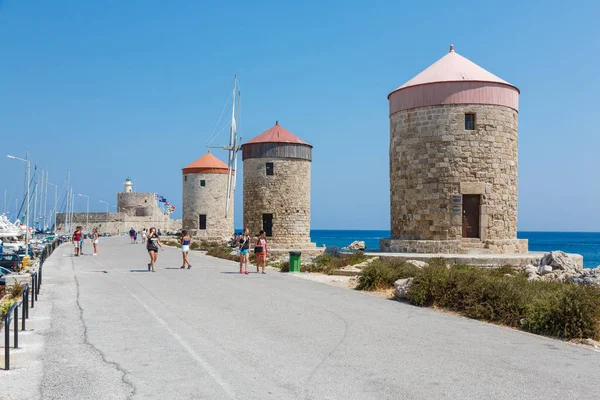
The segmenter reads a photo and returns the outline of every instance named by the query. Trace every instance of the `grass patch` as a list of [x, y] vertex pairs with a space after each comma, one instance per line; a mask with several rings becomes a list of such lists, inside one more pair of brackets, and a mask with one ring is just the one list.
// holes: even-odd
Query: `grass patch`
[[217, 258], [225, 259], [238, 262], [240, 261], [240, 257], [236, 255], [231, 255], [233, 249], [224, 247], [213, 247], [208, 250], [206, 254]]
[[276, 268], [280, 270], [280, 272], [289, 272], [289, 268], [290, 264], [289, 261], [280, 261], [282, 262], [278, 262], [270, 264], [271, 267]]
[[162, 240], [161, 242], [165, 245], [177, 247], [177, 248], [181, 248], [182, 247], [180, 241], [176, 240]]
[[312, 264], [303, 265], [300, 271], [312, 272], [316, 272], [330, 274], [335, 270], [348, 266], [355, 265], [366, 261], [370, 258], [361, 252], [355, 252], [347, 254], [327, 252], [315, 258]]

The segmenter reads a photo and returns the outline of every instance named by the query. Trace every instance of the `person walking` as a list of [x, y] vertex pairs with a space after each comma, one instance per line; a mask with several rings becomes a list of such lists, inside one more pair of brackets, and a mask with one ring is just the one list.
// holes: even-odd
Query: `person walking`
[[138, 231], [134, 230], [134, 243], [137, 244]]
[[91, 240], [92, 238], [93, 250], [94, 248], [93, 255], [96, 256], [97, 254], [97, 247], [99, 239], [99, 236], [97, 228], [94, 228], [93, 231], [92, 236]]
[[255, 245], [254, 251], [256, 256], [257, 262], [257, 273], [259, 272], [259, 268], [262, 264], [262, 274], [266, 274], [265, 269], [266, 266], [267, 248], [266, 234], [265, 234], [264, 230], [261, 230], [257, 241]]
[[130, 239], [130, 243], [133, 244], [134, 244], [135, 236], [135, 231], [133, 227], [132, 226], [129, 232]]
[[[240, 274], [244, 273], [248, 274], [249, 250], [250, 243], [250, 239], [249, 230], [245, 227], [243, 235], [239, 241], [240, 255]], [[245, 266], [245, 272], [242, 271], [244, 264]]]
[[181, 241], [181, 245], [183, 260], [183, 265], [179, 268], [184, 269], [187, 263], [187, 267], [189, 270], [192, 266], [189, 261], [188, 256], [190, 248], [191, 242], [191, 237], [186, 230], [183, 230], [182, 233]]
[[142, 243], [145, 243], [146, 241], [147, 233], [146, 228], [143, 228], [142, 233]]
[[147, 249], [149, 253], [150, 258], [150, 262], [148, 265], [148, 271], [155, 272], [155, 265], [159, 248], [159, 245], [162, 250], [162, 244], [156, 230], [156, 228], [152, 227], [149, 232], [147, 244]]
[[76, 229], [72, 236], [72, 243], [74, 244], [74, 248], [75, 256], [79, 256], [80, 245], [82, 234], [80, 227], [76, 227]]

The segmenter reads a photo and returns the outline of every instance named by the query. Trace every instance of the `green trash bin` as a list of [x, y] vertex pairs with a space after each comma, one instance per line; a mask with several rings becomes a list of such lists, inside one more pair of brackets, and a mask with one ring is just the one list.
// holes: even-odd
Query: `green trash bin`
[[290, 259], [289, 272], [300, 272], [300, 268], [301, 252], [299, 251], [291, 251], [290, 253], [289, 251]]

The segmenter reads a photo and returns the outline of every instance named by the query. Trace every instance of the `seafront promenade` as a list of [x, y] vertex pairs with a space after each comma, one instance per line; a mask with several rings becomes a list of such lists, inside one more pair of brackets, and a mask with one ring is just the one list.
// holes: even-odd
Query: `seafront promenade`
[[180, 270], [181, 253], [172, 247], [160, 252], [156, 273], [147, 272], [147, 255], [143, 244], [131, 245], [127, 237], [102, 238], [98, 257], [91, 256], [91, 246], [86, 243], [83, 257], [71, 257], [72, 245], [61, 245], [44, 264], [44, 284], [24, 334], [20, 335], [21, 349], [14, 351], [10, 371], [0, 371], [0, 399], [170, 399], [440, 399], [599, 399], [600, 383], [595, 377], [600, 369], [600, 352], [558, 341], [377, 297], [370, 294], [334, 287], [270, 270], [267, 274], [239, 275], [236, 263], [191, 252], [192, 270]]

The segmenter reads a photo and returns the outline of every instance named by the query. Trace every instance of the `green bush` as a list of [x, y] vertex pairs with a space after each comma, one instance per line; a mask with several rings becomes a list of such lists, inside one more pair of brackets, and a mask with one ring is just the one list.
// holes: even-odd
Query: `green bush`
[[375, 290], [393, 288], [395, 280], [413, 277], [420, 272], [419, 268], [396, 259], [385, 259], [383, 260], [376, 260], [366, 267], [359, 273], [358, 280], [357, 290], [366, 290], [370, 291]]
[[421, 306], [434, 306], [454, 311], [471, 318], [499, 323], [514, 327], [519, 327], [530, 332], [568, 339], [575, 338], [600, 338], [600, 288], [557, 282], [538, 281], [530, 283], [523, 274], [515, 274], [514, 269], [510, 267], [490, 269], [460, 266], [445, 267], [439, 264], [418, 271], [408, 292], [409, 301], [413, 304]]
[[0, 318], [3, 318], [6, 314], [10, 308], [15, 302], [15, 300], [11, 299], [7, 299], [9, 300], [5, 300], [0, 303]]

